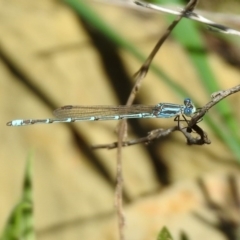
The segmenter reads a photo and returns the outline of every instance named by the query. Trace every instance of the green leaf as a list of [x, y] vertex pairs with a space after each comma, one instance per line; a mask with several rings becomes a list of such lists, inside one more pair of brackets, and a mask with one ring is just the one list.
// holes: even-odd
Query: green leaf
[[166, 227], [163, 227], [159, 234], [157, 238], [157, 240], [173, 240], [173, 239], [169, 231]]
[[32, 171], [31, 166], [31, 162], [30, 157], [27, 162], [25, 177], [23, 185], [23, 193], [21, 199], [17, 205], [16, 205], [11, 214], [9, 217], [2, 235], [0, 239], [3, 240], [16, 240], [20, 239], [29, 240], [34, 240], [35, 238], [33, 222], [33, 213], [32, 190], [32, 186], [31, 175]]

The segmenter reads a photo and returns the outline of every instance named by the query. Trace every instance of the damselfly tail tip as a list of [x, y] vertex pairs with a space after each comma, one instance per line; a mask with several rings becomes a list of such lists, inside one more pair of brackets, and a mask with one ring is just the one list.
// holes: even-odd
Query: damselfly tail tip
[[23, 120], [12, 120], [14, 121], [10, 121], [5, 124], [8, 126], [22, 126], [23, 124]]
[[10, 121], [5, 124], [8, 126], [12, 126], [12, 121]]

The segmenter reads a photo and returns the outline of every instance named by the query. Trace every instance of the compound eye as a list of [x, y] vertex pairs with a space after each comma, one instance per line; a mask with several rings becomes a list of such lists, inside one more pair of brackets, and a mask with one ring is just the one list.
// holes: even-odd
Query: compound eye
[[192, 109], [190, 108], [185, 108], [184, 111], [184, 115], [189, 116], [192, 114]]
[[191, 103], [191, 99], [189, 98], [185, 98], [184, 101], [184, 105], [187, 106]]

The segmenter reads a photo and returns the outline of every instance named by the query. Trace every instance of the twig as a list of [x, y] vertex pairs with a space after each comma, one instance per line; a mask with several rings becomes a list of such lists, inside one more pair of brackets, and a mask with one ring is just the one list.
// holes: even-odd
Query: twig
[[174, 28], [176, 26], [186, 13], [192, 11], [194, 7], [198, 2], [198, 0], [191, 0], [187, 5], [185, 9], [183, 10], [181, 15], [176, 18], [167, 29], [165, 33], [159, 40], [146, 60], [139, 70], [134, 74], [135, 84], [132, 90], [129, 98], [126, 105], [131, 105], [141, 85], [143, 79], [146, 75], [148, 71], [152, 61], [156, 54], [159, 50], [162, 45], [168, 37]]
[[238, 85], [229, 89], [216, 92], [211, 95], [212, 99], [210, 102], [209, 102], [196, 113], [191, 119], [188, 124], [188, 125], [191, 129], [194, 125], [196, 125], [199, 120], [204, 117], [204, 116], [207, 112], [211, 108], [219, 102], [228, 96], [240, 91], [240, 85]]
[[[142, 143], [148, 144], [150, 143], [154, 140], [158, 138], [166, 136], [173, 132], [178, 130], [178, 126], [173, 127], [168, 129], [156, 129], [152, 131], [150, 131], [146, 137], [144, 137], [127, 141], [123, 141], [122, 143], [122, 147], [125, 147]], [[93, 149], [113, 149], [117, 147], [118, 146], [118, 142], [112, 142], [114, 143], [106, 144], [100, 144], [92, 146]]]
[[[146, 137], [144, 137], [127, 141], [122, 141], [122, 147], [126, 147], [143, 143], [147, 145], [148, 144], [159, 138], [165, 137], [172, 133], [173, 132], [177, 131], [181, 131], [186, 138], [187, 140], [187, 144], [190, 145], [197, 145], [210, 144], [211, 142], [208, 138], [207, 134], [197, 125], [195, 125], [191, 128], [199, 135], [196, 137], [194, 137], [191, 132], [188, 132], [188, 128], [184, 127], [178, 128], [180, 127], [176, 126], [166, 129], [156, 129], [152, 131], [150, 131]], [[117, 148], [118, 144], [118, 142], [112, 142], [114, 143], [106, 144], [100, 144], [92, 146], [93, 149], [107, 149], [109, 150]]]
[[[148, 71], [150, 65], [154, 57], [175, 26], [179, 23], [183, 16], [192, 11], [198, 2], [198, 0], [190, 0], [186, 7], [173, 23], [169, 26], [165, 33], [160, 39], [152, 51], [149, 56], [139, 70], [134, 75], [135, 84], [134, 85], [127, 101], [126, 105], [130, 105], [132, 104], [139, 89], [141, 85], [143, 79], [146, 75]], [[121, 160], [123, 139], [126, 131], [125, 131], [127, 127], [126, 120], [124, 120], [120, 123], [118, 135], [117, 152], [117, 176], [116, 199], [116, 204], [118, 216], [118, 220], [119, 232], [120, 240], [124, 240], [124, 221], [125, 223], [124, 216], [122, 210], [122, 188], [123, 184], [122, 169], [122, 162]]]
[[118, 220], [119, 236], [120, 240], [124, 240], [125, 239], [124, 234], [125, 219], [124, 217], [123, 208], [122, 193], [123, 185], [122, 166], [122, 144], [126, 128], [127, 127], [126, 122], [125, 120], [124, 120], [120, 122], [119, 127], [118, 137], [117, 146], [117, 174], [116, 172], [117, 178], [117, 182], [115, 194], [115, 203], [117, 210]]
[[178, 10], [174, 10], [157, 5], [144, 2], [137, 0], [139, 1], [134, 1], [136, 5], [137, 5], [154, 10], [172, 14], [175, 15], [183, 16], [183, 17], [206, 24], [210, 30], [223, 33], [225, 34], [240, 35], [240, 32], [238, 31], [218, 23], [212, 21], [200, 15], [193, 11], [196, 5], [192, 4], [192, 9], [190, 5], [189, 12]]

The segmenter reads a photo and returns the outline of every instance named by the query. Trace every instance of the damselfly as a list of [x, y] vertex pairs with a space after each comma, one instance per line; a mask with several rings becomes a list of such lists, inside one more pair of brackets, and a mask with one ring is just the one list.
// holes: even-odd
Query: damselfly
[[181, 115], [185, 116], [190, 117], [196, 112], [196, 109], [190, 98], [186, 98], [183, 105], [168, 103], [160, 103], [156, 105], [135, 105], [125, 106], [127, 105], [115, 106], [98, 105], [90, 106], [77, 106], [69, 105], [61, 107], [53, 111], [53, 115], [57, 118], [37, 119], [25, 119], [13, 120], [7, 123], [7, 126], [22, 126], [35, 124], [66, 123], [82, 121], [115, 120], [138, 118], [165, 118], [178, 117]]

